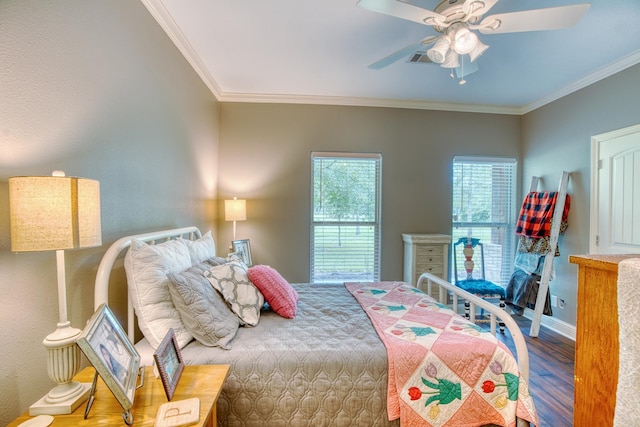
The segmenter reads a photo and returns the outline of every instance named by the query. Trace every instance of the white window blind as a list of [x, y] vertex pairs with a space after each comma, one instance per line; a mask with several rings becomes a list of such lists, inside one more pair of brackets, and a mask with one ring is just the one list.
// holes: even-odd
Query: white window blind
[[516, 158], [460, 157], [455, 157], [453, 161], [453, 171], [452, 242], [457, 242], [460, 237], [472, 236], [481, 240], [484, 244], [485, 269], [486, 279], [503, 286], [507, 286], [513, 267], [515, 240], [514, 233], [516, 213], [515, 199], [516, 195]]
[[353, 281], [378, 281], [380, 277], [380, 208], [381, 162], [381, 154], [329, 153], [313, 152], [312, 157], [311, 265], [311, 282], [322, 283]]

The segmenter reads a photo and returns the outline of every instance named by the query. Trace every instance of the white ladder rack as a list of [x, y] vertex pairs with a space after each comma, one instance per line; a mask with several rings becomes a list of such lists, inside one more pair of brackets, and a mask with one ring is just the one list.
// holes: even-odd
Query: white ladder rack
[[[534, 313], [529, 335], [532, 337], [537, 337], [539, 333], [540, 325], [549, 287], [549, 283], [559, 235], [566, 198], [569, 177], [570, 173], [566, 171], [562, 173], [558, 189], [558, 193], [552, 218], [552, 224], [550, 234], [550, 250], [544, 257], [544, 263], [538, 290]], [[539, 182], [539, 177], [532, 177], [530, 188], [530, 192], [537, 191], [537, 187]]]

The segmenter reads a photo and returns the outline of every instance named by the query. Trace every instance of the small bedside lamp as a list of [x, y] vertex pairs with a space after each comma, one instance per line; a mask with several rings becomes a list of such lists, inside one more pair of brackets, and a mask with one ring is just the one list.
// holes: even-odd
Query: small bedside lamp
[[225, 221], [233, 221], [233, 240], [236, 240], [236, 221], [242, 221], [246, 220], [246, 200], [242, 199], [238, 199], [234, 196], [233, 200], [225, 200]]
[[29, 415], [56, 414], [70, 414], [88, 397], [90, 384], [84, 384], [72, 381], [73, 376], [77, 373], [80, 367], [81, 355], [80, 349], [76, 345], [76, 339], [82, 331], [71, 327], [67, 317], [66, 287], [64, 249], [84, 248], [101, 245], [101, 231], [99, 182], [91, 179], [66, 177], [63, 172], [55, 171], [52, 176], [14, 177], [9, 179], [11, 250], [17, 252], [56, 250], [59, 312], [59, 320], [56, 330], [44, 339], [43, 344], [48, 352], [48, 372], [51, 379], [58, 384], [45, 396], [31, 406], [29, 411]]

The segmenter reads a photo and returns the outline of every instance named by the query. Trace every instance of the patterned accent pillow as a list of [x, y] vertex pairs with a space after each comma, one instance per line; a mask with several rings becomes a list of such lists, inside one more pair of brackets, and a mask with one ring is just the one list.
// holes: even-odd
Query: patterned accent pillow
[[229, 261], [225, 258], [215, 256], [213, 257], [205, 260], [204, 263], [208, 265], [209, 269], [211, 267], [222, 265]]
[[249, 280], [246, 268], [242, 263], [230, 262], [225, 264], [212, 267], [204, 273], [205, 276], [216, 290], [220, 292], [235, 314], [239, 317], [241, 324], [252, 326], [257, 325], [260, 315], [260, 311], [264, 303], [264, 297], [256, 287]]
[[206, 346], [217, 346], [226, 349], [230, 348], [229, 344], [236, 335], [239, 325], [239, 319], [230, 309], [219, 293], [215, 290], [204, 275], [205, 272], [210, 266], [205, 263], [200, 263], [180, 273], [169, 273], [168, 276], [171, 281], [169, 289], [173, 301], [185, 326], [199, 342]]
[[173, 327], [179, 347], [183, 347], [194, 338], [184, 325], [170, 295], [168, 273], [184, 271], [192, 266], [189, 252], [182, 238], [168, 241], [154, 245], [149, 245], [141, 240], [133, 240], [129, 249], [126, 254], [124, 263], [129, 291], [138, 320], [138, 326], [153, 348], [157, 348], [170, 328]]
[[292, 319], [296, 316], [297, 304], [299, 298], [297, 293], [293, 287], [274, 269], [266, 265], [259, 265], [248, 268], [248, 276], [251, 281], [260, 291], [263, 295], [266, 301], [276, 313], [283, 317]]
[[236, 262], [242, 264], [246, 270], [246, 265], [242, 261], [235, 253], [231, 253], [225, 258], [217, 256], [214, 256], [208, 259], [204, 260], [204, 263], [208, 264], [210, 267], [222, 265], [231, 262]]

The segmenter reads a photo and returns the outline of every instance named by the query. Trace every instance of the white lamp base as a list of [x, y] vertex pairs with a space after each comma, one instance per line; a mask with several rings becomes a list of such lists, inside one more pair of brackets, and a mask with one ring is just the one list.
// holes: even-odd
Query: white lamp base
[[75, 374], [79, 371], [81, 358], [81, 349], [75, 344], [82, 331], [71, 327], [68, 321], [57, 324], [57, 329], [43, 340], [43, 344], [47, 350], [48, 356], [48, 372], [50, 379], [59, 384], [49, 391], [48, 394], [32, 405], [29, 410], [29, 415], [51, 415], [70, 414], [87, 399], [90, 392], [91, 384], [72, 381]]
[[29, 407], [29, 416], [42, 415], [55, 415], [70, 414], [89, 398], [91, 383], [84, 383], [72, 382], [64, 385], [69, 387], [68, 393], [64, 393], [65, 390], [60, 390], [60, 385], [55, 387], [45, 396]]

